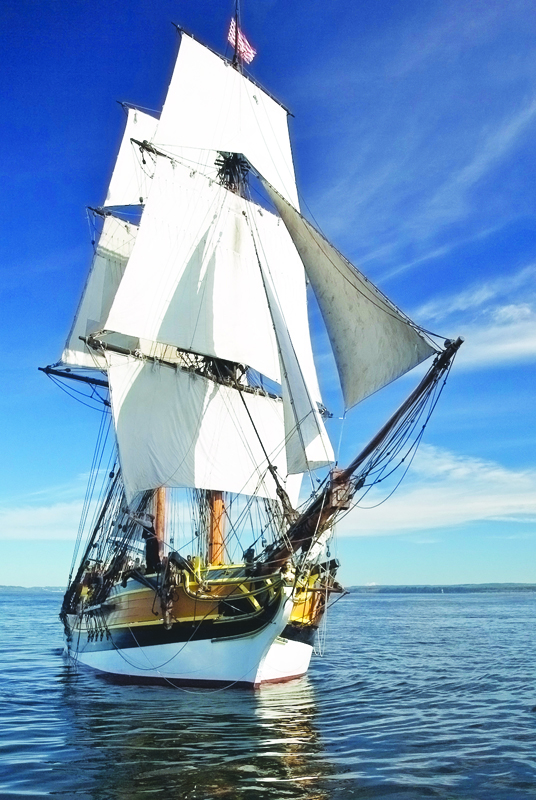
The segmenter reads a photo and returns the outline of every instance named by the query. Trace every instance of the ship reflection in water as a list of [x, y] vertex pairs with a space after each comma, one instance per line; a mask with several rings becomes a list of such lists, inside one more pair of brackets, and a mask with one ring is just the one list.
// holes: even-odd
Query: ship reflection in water
[[71, 718], [70, 753], [61, 768], [65, 773], [60, 783], [73, 784], [71, 772], [83, 769], [85, 797], [95, 800], [106, 798], [137, 800], [148, 795], [195, 800], [230, 797], [246, 800], [255, 797], [323, 800], [330, 795], [320, 785], [333, 769], [323, 757], [322, 742], [315, 724], [317, 709], [314, 688], [306, 677], [284, 684], [266, 686], [256, 692], [240, 690], [230, 691], [189, 690], [160, 687], [115, 686], [90, 673], [68, 670], [64, 680], [66, 710]]

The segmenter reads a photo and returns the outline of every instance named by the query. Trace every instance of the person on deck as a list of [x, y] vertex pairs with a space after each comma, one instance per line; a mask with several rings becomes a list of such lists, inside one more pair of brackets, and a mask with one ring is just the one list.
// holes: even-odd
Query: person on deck
[[147, 574], [153, 574], [160, 571], [161, 567], [160, 548], [160, 543], [155, 530], [154, 523], [155, 517], [151, 514], [134, 514], [127, 512], [129, 517], [142, 527], [142, 537], [145, 541], [146, 571]]
[[143, 524], [143, 529], [142, 537], [145, 541], [147, 574], [152, 574], [157, 572], [161, 569], [161, 564], [159, 548], [159, 543], [154, 526], [154, 516], [150, 515], [147, 515], [150, 521]]

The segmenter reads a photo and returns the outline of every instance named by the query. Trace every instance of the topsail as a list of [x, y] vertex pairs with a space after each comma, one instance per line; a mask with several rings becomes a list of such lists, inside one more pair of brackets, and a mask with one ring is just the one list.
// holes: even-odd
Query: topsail
[[110, 182], [104, 206], [133, 206], [143, 204], [148, 194], [152, 176], [152, 164], [146, 162], [133, 140], [151, 142], [156, 134], [158, 119], [135, 108], [127, 108], [127, 121], [119, 151]]
[[109, 214], [104, 219], [101, 233], [96, 248], [91, 269], [80, 302], [61, 360], [64, 364], [90, 369], [106, 369], [106, 362], [102, 355], [90, 350], [82, 341], [80, 337], [86, 337], [97, 331], [101, 330], [106, 320], [132, 250], [138, 230], [137, 226]]
[[185, 157], [194, 169], [196, 163], [214, 165], [214, 156], [219, 152], [242, 153], [290, 203], [298, 207], [297, 193], [287, 121], [287, 111], [258, 86], [231, 66], [228, 62], [183, 33], [178, 57], [158, 127], [155, 143], [160, 149]]

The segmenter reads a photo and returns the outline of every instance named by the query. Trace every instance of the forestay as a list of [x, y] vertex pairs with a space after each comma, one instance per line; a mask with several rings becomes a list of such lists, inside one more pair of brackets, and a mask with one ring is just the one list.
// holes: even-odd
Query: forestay
[[106, 364], [102, 356], [86, 347], [79, 337], [85, 337], [102, 329], [123, 276], [127, 262], [130, 256], [138, 230], [137, 226], [119, 219], [109, 213], [104, 219], [102, 231], [96, 249], [92, 264], [66, 345], [61, 358], [63, 363], [79, 367], [105, 369]]
[[300, 255], [323, 316], [337, 365], [346, 407], [349, 408], [405, 373], [436, 352], [403, 313], [398, 309], [360, 272], [352, 265], [308, 222], [291, 206], [267, 180], [263, 179], [263, 183], [281, 216]]
[[113, 414], [123, 478], [129, 503], [138, 491], [164, 486], [177, 487], [192, 487], [258, 495], [276, 499], [275, 482], [268, 470], [268, 464], [259, 437], [270, 460], [283, 481], [287, 473], [284, 443], [283, 409], [281, 401], [266, 396], [247, 393], [214, 382], [192, 372], [106, 352]]
[[183, 33], [177, 61], [161, 116], [155, 141], [159, 148], [177, 153], [176, 148], [192, 148], [192, 153], [199, 150], [243, 153], [288, 201], [298, 208], [298, 202], [289, 135], [286, 110], [262, 90], [223, 59]]
[[159, 120], [137, 109], [129, 108], [126, 125], [104, 205], [109, 206], [120, 206], [139, 205], [144, 203], [149, 191], [154, 165], [152, 161], [145, 159], [140, 152], [139, 145], [134, 144], [131, 140], [152, 142]]

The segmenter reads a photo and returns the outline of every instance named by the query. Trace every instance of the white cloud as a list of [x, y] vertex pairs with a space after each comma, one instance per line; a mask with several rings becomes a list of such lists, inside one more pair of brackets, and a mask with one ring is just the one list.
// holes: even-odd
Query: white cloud
[[77, 534], [82, 508], [82, 501], [74, 501], [43, 505], [0, 509], [0, 539], [7, 540], [63, 540], [74, 541]]
[[457, 312], [474, 310], [480, 308], [485, 304], [489, 305], [491, 301], [502, 300], [506, 297], [510, 297], [521, 290], [535, 292], [536, 264], [531, 264], [522, 268], [515, 273], [506, 275], [472, 284], [466, 289], [455, 294], [441, 297], [425, 304], [415, 311], [415, 315], [420, 319], [427, 319], [433, 321], [442, 320]]
[[489, 324], [480, 326], [474, 325], [466, 326], [463, 331], [466, 340], [457, 357], [456, 367], [477, 368], [484, 368], [493, 365], [502, 365], [518, 363], [525, 363], [536, 359], [536, 313], [526, 306], [515, 307], [510, 306], [497, 310], [496, 319]]
[[[460, 456], [431, 446], [422, 445], [414, 461], [408, 478], [386, 503], [370, 510], [363, 507], [375, 505], [371, 492], [366, 498], [362, 508], [358, 507], [338, 524], [337, 531], [343, 535], [371, 535], [404, 533], [445, 528], [477, 522], [498, 521], [513, 523], [534, 523], [536, 515], [536, 470], [509, 470], [494, 462]], [[376, 503], [382, 499], [382, 495], [377, 492]]]
[[530, 264], [514, 273], [472, 284], [456, 294], [441, 296], [416, 309], [411, 316], [433, 329], [439, 325], [465, 337], [465, 342], [457, 358], [456, 367], [476, 368], [504, 364], [525, 363], [536, 359], [536, 264]]

